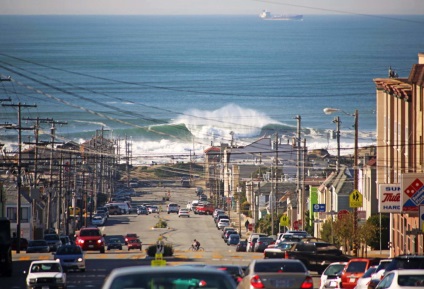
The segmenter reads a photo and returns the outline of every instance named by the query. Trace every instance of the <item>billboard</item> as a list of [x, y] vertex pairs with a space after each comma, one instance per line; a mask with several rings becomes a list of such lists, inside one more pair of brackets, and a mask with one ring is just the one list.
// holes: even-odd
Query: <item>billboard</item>
[[408, 173], [401, 175], [401, 203], [403, 212], [412, 213], [418, 213], [420, 205], [424, 205], [424, 173]]
[[401, 213], [401, 188], [400, 184], [380, 184], [378, 187], [378, 213]]

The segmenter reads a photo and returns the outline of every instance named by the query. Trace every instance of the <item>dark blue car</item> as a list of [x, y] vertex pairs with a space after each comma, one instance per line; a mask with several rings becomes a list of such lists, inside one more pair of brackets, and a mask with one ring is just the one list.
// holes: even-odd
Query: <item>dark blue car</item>
[[237, 234], [233, 234], [229, 235], [229, 236], [227, 240], [227, 244], [228, 246], [231, 245], [238, 245], [240, 241], [240, 236]]

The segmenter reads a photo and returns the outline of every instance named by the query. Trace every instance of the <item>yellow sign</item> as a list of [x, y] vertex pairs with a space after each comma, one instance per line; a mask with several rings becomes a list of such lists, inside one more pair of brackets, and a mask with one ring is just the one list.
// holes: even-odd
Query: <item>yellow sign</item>
[[357, 190], [353, 190], [349, 195], [349, 207], [354, 208], [358, 208], [363, 206], [363, 195]]
[[289, 217], [285, 214], [283, 214], [280, 219], [280, 226], [289, 226]]
[[166, 266], [166, 260], [151, 260], [151, 266], [153, 267], [162, 266]]

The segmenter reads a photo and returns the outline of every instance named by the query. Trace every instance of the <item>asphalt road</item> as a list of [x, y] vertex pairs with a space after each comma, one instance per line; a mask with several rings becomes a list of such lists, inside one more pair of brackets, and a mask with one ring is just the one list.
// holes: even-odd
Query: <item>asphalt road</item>
[[[190, 218], [179, 218], [177, 214], [166, 214], [166, 204], [170, 202], [177, 203], [183, 207], [196, 197], [194, 188], [155, 188], [143, 189], [144, 193], [138, 197], [133, 197], [133, 205], [144, 203], [160, 205], [161, 212], [157, 214], [139, 215], [134, 214], [115, 216], [110, 216], [105, 226], [100, 228], [107, 237], [113, 235], [124, 235], [128, 233], [138, 233], [143, 244], [143, 251], [128, 251], [125, 245], [122, 251], [118, 250], [108, 251], [104, 254], [97, 252], [86, 252], [86, 272], [69, 272], [67, 277], [68, 281], [68, 289], [95, 289], [100, 288], [108, 273], [115, 268], [136, 265], [150, 266], [152, 259], [146, 255], [145, 250], [148, 246], [156, 243], [160, 237], [167, 243], [172, 245], [174, 249], [174, 256], [165, 258], [168, 265], [173, 266], [177, 265], [198, 263], [211, 264], [229, 264], [248, 265], [251, 260], [263, 258], [262, 253], [244, 252], [235, 252], [235, 246], [227, 246], [221, 237], [221, 231], [217, 230], [211, 216], [203, 216], [191, 214]], [[12, 289], [25, 288], [25, 275], [23, 271], [28, 269], [31, 260], [44, 259], [50, 259], [54, 257], [50, 254], [27, 254], [23, 252], [14, 255], [14, 272], [12, 278], [0, 277], [0, 288], [8, 288]], [[192, 252], [188, 250], [195, 238], [200, 241], [201, 246], [205, 248], [205, 252]], [[168, 227], [159, 229], [153, 227], [161, 218], [167, 222]], [[170, 201], [165, 202], [161, 199], [169, 190], [171, 194]], [[313, 275], [315, 288], [319, 285], [318, 275]]]

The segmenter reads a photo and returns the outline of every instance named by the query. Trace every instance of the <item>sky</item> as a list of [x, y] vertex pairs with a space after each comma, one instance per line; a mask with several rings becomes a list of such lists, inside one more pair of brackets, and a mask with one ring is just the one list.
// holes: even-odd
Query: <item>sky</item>
[[247, 15], [258, 14], [265, 9], [277, 14], [332, 14], [336, 13], [349, 14], [389, 14], [393, 15], [408, 14], [424, 14], [424, 0], [274, 0], [270, 1], [260, 0], [0, 0], [0, 15], [9, 14], [14, 15], [43, 15], [47, 14], [60, 15]]

